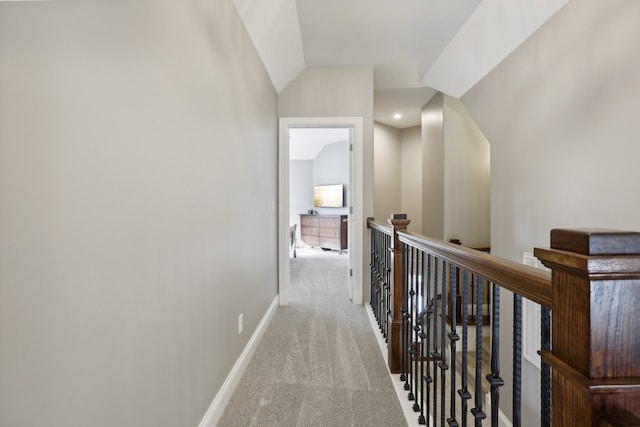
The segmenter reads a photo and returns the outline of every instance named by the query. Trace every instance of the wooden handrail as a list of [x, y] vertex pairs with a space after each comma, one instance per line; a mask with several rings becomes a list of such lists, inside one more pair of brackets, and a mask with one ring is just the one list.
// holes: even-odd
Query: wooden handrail
[[381, 224], [374, 221], [374, 218], [368, 217], [367, 220], [367, 228], [374, 229], [382, 232], [387, 235], [391, 236], [392, 234], [392, 230], [390, 226]]
[[552, 309], [551, 277], [550, 273], [536, 268], [493, 256], [483, 252], [440, 240], [409, 232], [399, 232], [398, 235], [401, 242], [408, 244], [426, 252], [436, 255], [450, 263], [467, 270], [541, 305]]
[[[407, 246], [428, 254], [552, 310], [551, 345], [539, 352], [545, 367], [551, 367], [551, 412], [543, 411], [543, 417], [552, 416], [551, 424], [557, 426], [575, 425], [605, 427], [640, 427], [640, 336], [640, 233], [595, 229], [556, 229], [551, 231], [551, 248], [534, 248], [534, 254], [552, 273], [458, 245], [407, 231], [408, 220], [406, 215], [394, 214], [389, 221], [391, 227], [375, 223], [370, 217], [367, 226], [391, 237], [388, 249], [391, 255], [391, 327], [389, 337], [389, 364], [391, 372], [397, 372], [397, 364], [404, 359], [398, 352], [408, 346], [398, 343], [400, 332], [406, 330], [399, 322], [402, 316], [399, 309], [407, 289], [402, 289], [404, 264], [399, 261], [409, 253]], [[455, 353], [455, 341], [452, 337], [452, 348]], [[497, 376], [496, 384], [503, 380]], [[497, 354], [497, 346], [491, 352]], [[497, 413], [491, 417], [497, 421]]]

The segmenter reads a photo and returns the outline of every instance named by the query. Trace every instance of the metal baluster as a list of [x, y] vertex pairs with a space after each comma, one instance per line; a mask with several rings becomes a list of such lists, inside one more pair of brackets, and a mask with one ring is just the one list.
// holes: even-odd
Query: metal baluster
[[420, 251], [419, 263], [420, 267], [418, 293], [421, 298], [421, 306], [422, 316], [419, 324], [420, 326], [420, 373], [419, 377], [420, 381], [420, 405], [419, 403], [420, 414], [418, 418], [418, 423], [422, 425], [427, 423], [424, 413], [425, 398], [424, 385], [424, 379], [425, 371], [424, 373], [425, 353], [425, 339], [427, 335], [424, 330], [425, 326], [425, 317], [427, 314], [428, 299], [425, 298], [425, 283], [424, 279], [425, 273], [425, 252]]
[[492, 327], [491, 346], [491, 373], [485, 377], [490, 382], [491, 404], [491, 427], [498, 427], [499, 395], [499, 388], [505, 383], [500, 376], [499, 339], [500, 318], [499, 314], [500, 304], [500, 287], [496, 284], [492, 282], [492, 306], [491, 323]]
[[482, 410], [483, 401], [482, 390], [482, 362], [483, 356], [482, 351], [482, 324], [478, 323], [477, 319], [482, 315], [482, 307], [483, 279], [480, 277], [476, 277], [476, 304], [475, 309], [476, 317], [476, 356], [475, 379], [475, 386], [474, 395], [475, 407], [471, 411], [475, 418], [475, 427], [482, 427], [482, 420], [486, 418], [486, 414]]
[[382, 314], [380, 310], [380, 301], [382, 290], [382, 271], [381, 269], [383, 260], [381, 254], [382, 254], [381, 249], [383, 242], [383, 234], [379, 232], [377, 242], [376, 261], [376, 278], [377, 282], [376, 287], [376, 293], [375, 297], [376, 311], [378, 314], [378, 325], [381, 331], [383, 330], [383, 320]]
[[386, 310], [381, 314], [384, 316], [386, 328], [385, 333], [385, 342], [388, 342], [389, 324], [389, 320], [392, 312], [391, 309], [391, 275], [392, 271], [391, 264], [391, 236], [385, 235], [385, 246], [383, 247], [386, 260], [385, 281], [384, 285], [385, 287], [384, 291], [385, 305]]
[[447, 421], [450, 427], [457, 427], [458, 425], [456, 418], [456, 392], [455, 388], [456, 384], [456, 368], [457, 342], [460, 338], [457, 332], [457, 291], [458, 269], [456, 266], [450, 265], [451, 273], [451, 331], [448, 336], [450, 341], [451, 348], [450, 352], [451, 358], [451, 364], [450, 405], [450, 414], [451, 416]]
[[408, 382], [409, 388], [407, 397], [409, 401], [413, 401], [415, 398], [413, 387], [414, 385], [413, 378], [415, 375], [412, 362], [415, 357], [414, 325], [415, 311], [415, 298], [414, 283], [413, 279], [414, 275], [414, 262], [415, 248], [410, 248], [408, 264], [409, 265], [408, 284], [409, 285], [408, 292], [408, 300], [409, 298], [408, 307], [408, 317], [409, 325], [408, 330], [409, 338], [408, 342], [409, 364], [409, 375]]
[[415, 399], [413, 407], [414, 412], [420, 412], [421, 396], [419, 392], [419, 383], [421, 382], [421, 378], [419, 374], [419, 366], [421, 349], [421, 345], [419, 341], [420, 327], [420, 321], [422, 305], [420, 295], [420, 290], [418, 281], [419, 269], [419, 252], [416, 248], [414, 260], [414, 268], [412, 269], [414, 281], [413, 291], [415, 289], [415, 310], [414, 335], [415, 339], [414, 344], [414, 387]]
[[[420, 267], [420, 258], [422, 251], [416, 248], [414, 263], [414, 285], [416, 306], [415, 307], [415, 322], [414, 326], [415, 342], [415, 356], [416, 360], [414, 372], [415, 387], [414, 394], [415, 392], [416, 403], [420, 404], [421, 400], [419, 390], [419, 386], [421, 379], [419, 372], [419, 367], [421, 348], [420, 338], [422, 331], [422, 319], [424, 316], [424, 307], [423, 294], [421, 290]], [[414, 403], [414, 411], [419, 413], [419, 408], [416, 409], [416, 405]]]
[[469, 292], [469, 274], [466, 269], [463, 273], [462, 302], [462, 310], [461, 312], [462, 318], [462, 388], [458, 392], [461, 398], [461, 420], [462, 426], [467, 427], [467, 420], [468, 402], [471, 398], [471, 394], [468, 390], [468, 314]]
[[512, 414], [513, 418], [512, 423], [513, 427], [521, 427], [521, 393], [522, 347], [522, 298], [519, 294], [514, 294], [514, 309], [513, 316], [514, 320], [513, 331], [513, 385], [512, 410]]
[[[541, 423], [542, 427], [551, 427], [551, 369], [543, 360], [541, 363]], [[543, 351], [547, 351], [551, 350], [551, 310], [545, 307], [541, 307], [541, 348]]]
[[383, 320], [382, 318], [382, 314], [380, 310], [380, 298], [382, 289], [381, 288], [381, 274], [380, 265], [383, 252], [382, 253], [383, 243], [383, 233], [379, 232], [378, 235], [378, 241], [376, 261], [377, 284], [376, 289], [376, 310], [378, 314], [378, 324], [381, 325]]
[[370, 263], [371, 283], [370, 304], [373, 312], [377, 319], [377, 315], [374, 300], [376, 279], [375, 276], [375, 262], [376, 240], [376, 230], [372, 228], [370, 234], [371, 242]]
[[438, 275], [439, 261], [437, 257], [434, 257], [433, 262], [434, 273], [433, 280], [433, 317], [432, 315], [433, 323], [432, 329], [433, 341], [432, 339], [433, 347], [433, 351], [431, 355], [433, 363], [432, 365], [433, 369], [433, 419], [435, 424], [438, 417], [438, 374], [437, 376], [438, 368], [438, 361], [440, 357], [440, 354], [438, 350], [438, 335], [437, 331], [439, 315], [438, 312]]
[[402, 320], [402, 342], [401, 346], [402, 352], [402, 369], [401, 380], [405, 382], [404, 386], [405, 390], [408, 390], [408, 384], [407, 347], [407, 309], [408, 311], [407, 302], [407, 277], [408, 273], [407, 262], [407, 249], [405, 244], [402, 244], [402, 297], [402, 308], [401, 312]]
[[446, 300], [447, 289], [446, 261], [443, 259], [441, 266], [442, 270], [441, 287], [441, 303], [440, 326], [440, 343], [441, 355], [439, 364], [441, 379], [441, 425], [445, 425], [445, 415], [446, 409], [445, 405], [446, 387], [446, 373], [448, 369], [448, 364], [446, 360]]
[[476, 299], [476, 286], [475, 282], [478, 280], [477, 276], [472, 274], [471, 279], [471, 312], [473, 313], [471, 317], [473, 322], [474, 320], [476, 325], [478, 324], [477, 313], [476, 306], [477, 308]]
[[381, 248], [379, 260], [379, 271], [380, 283], [379, 287], [380, 291], [378, 297], [378, 304], [380, 312], [380, 328], [384, 337], [385, 334], [385, 328], [386, 320], [384, 314], [384, 303], [385, 281], [386, 256], [386, 251], [382, 250], [382, 248], [385, 248], [386, 242], [386, 235], [382, 233], [381, 238]]
[[490, 295], [491, 294], [487, 293], [486, 300], [486, 308], [484, 312], [483, 313], [483, 317], [481, 320], [481, 321], [484, 326], [484, 320], [485, 316], [490, 318], [490, 314], [492, 310], [491, 299]]
[[380, 303], [381, 301], [383, 291], [382, 287], [382, 283], [383, 279], [382, 272], [383, 272], [382, 267], [384, 260], [384, 244], [385, 236], [383, 233], [379, 233], [378, 259], [378, 280], [379, 280], [377, 288], [377, 298], [376, 302], [380, 318], [380, 324], [382, 325], [384, 321]]
[[[426, 317], [426, 324], [425, 328], [426, 336], [425, 340], [427, 348], [425, 350], [425, 354], [430, 358], [432, 353], [431, 348], [432, 323], [433, 309], [433, 299], [431, 291], [431, 285], [433, 277], [432, 266], [432, 255], [427, 254], [427, 277], [424, 285], [426, 290], [426, 297], [425, 301], [427, 306]], [[428, 359], [426, 362], [426, 373], [424, 379], [426, 386], [425, 402], [426, 406], [426, 414], [431, 415], [431, 386], [433, 383], [433, 378], [431, 375], [431, 366]]]

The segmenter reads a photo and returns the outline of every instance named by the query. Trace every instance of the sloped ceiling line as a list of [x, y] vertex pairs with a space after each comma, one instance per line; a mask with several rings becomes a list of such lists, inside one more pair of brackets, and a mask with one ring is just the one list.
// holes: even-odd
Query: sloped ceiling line
[[[376, 94], [374, 102], [374, 120], [399, 128], [418, 125], [421, 107], [416, 105], [416, 98], [425, 97], [424, 104], [436, 90], [459, 99], [570, 0], [438, 0], [379, 2], [372, 4], [371, 0], [233, 0], [278, 94], [307, 67], [367, 66], [373, 68]], [[404, 115], [412, 118], [394, 123], [390, 111], [405, 109]], [[421, 95], [412, 94], [410, 89], [423, 90]]]

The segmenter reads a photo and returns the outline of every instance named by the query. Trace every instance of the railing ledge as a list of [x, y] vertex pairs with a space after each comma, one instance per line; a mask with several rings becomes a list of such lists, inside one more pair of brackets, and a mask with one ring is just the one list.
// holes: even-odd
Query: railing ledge
[[552, 308], [551, 277], [550, 273], [536, 268], [493, 256], [484, 252], [410, 232], [398, 233], [400, 241], [424, 250], [478, 275], [528, 299], [548, 308]]
[[387, 235], [391, 236], [392, 234], [392, 230], [390, 226], [388, 225], [383, 224], [375, 222], [374, 218], [372, 217], [368, 217], [366, 223], [367, 223], [367, 227], [368, 229], [372, 229], [380, 231]]

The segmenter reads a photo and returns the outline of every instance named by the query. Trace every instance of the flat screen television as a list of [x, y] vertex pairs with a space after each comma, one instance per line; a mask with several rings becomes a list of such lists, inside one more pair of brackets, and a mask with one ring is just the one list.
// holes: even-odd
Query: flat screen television
[[343, 207], [343, 200], [344, 186], [340, 184], [335, 185], [318, 185], [314, 186], [314, 207], [321, 207], [325, 208], [336, 207]]

